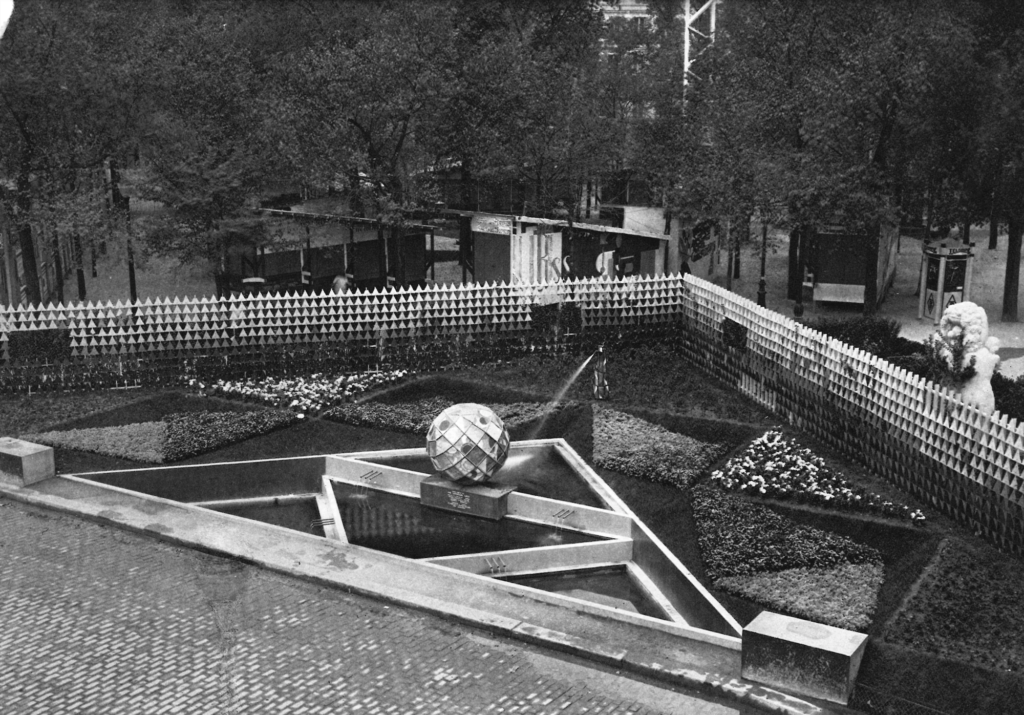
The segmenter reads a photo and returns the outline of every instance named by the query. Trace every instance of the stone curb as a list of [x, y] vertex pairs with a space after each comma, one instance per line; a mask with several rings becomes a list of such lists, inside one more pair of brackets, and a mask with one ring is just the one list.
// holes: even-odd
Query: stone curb
[[767, 687], [718, 674], [667, 666], [626, 650], [616, 650], [590, 640], [436, 598], [386, 586], [370, 588], [358, 584], [344, 583], [316, 574], [302, 567], [291, 567], [235, 553], [166, 531], [154, 523], [139, 525], [113, 515], [109, 511], [72, 503], [66, 499], [39, 493], [0, 481], [0, 496], [32, 506], [62, 513], [159, 539], [175, 545], [237, 560], [325, 587], [337, 589], [439, 617], [511, 639], [566, 653], [590, 661], [718, 698], [725, 699], [766, 711], [791, 715], [820, 715], [853, 711], [830, 703], [823, 707]]

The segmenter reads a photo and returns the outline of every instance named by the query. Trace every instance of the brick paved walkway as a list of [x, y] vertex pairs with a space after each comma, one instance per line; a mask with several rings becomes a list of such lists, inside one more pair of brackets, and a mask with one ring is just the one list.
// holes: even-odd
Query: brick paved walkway
[[697, 713], [736, 713], [748, 710], [712, 702], [450, 623], [436, 617], [334, 591], [227, 559], [195, 552], [106, 526], [0, 499], [0, 713], [259, 713]]

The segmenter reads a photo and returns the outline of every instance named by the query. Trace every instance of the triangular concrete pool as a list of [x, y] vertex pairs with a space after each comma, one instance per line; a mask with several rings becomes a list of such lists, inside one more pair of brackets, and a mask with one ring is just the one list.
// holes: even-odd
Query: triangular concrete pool
[[368, 548], [411, 559], [436, 569], [451, 569], [504, 590], [565, 607], [738, 649], [742, 628], [563, 439], [515, 441], [499, 478], [517, 486], [507, 497], [507, 515], [496, 521], [437, 509], [420, 502], [421, 483], [432, 475], [425, 449], [390, 450], [277, 459], [84, 473], [72, 477], [254, 520], [299, 531], [355, 548]]

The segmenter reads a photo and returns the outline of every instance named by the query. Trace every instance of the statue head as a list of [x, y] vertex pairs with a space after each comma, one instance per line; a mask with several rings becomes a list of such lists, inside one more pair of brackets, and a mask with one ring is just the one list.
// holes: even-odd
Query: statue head
[[987, 316], [984, 309], [972, 302], [963, 302], [953, 304], [946, 308], [940, 321], [939, 330], [943, 337], [952, 340], [962, 337], [966, 354], [976, 352], [985, 346], [988, 339], [988, 327]]

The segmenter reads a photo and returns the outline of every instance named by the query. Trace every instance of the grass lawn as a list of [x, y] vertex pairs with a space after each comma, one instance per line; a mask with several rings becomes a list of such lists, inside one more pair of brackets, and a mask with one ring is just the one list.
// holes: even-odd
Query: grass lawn
[[[1010, 712], [1004, 706], [1024, 691], [1019, 645], [1024, 627], [1023, 593], [1024, 568], [1018, 560], [1000, 553], [862, 469], [844, 461], [790, 427], [781, 426], [787, 437], [797, 438], [853, 483], [925, 510], [928, 522], [916, 528], [907, 521], [744, 496], [734, 498], [762, 505], [796, 525], [850, 540], [879, 553], [885, 576], [868, 632], [872, 637], [854, 704], [869, 710], [879, 701], [894, 702], [895, 695], [946, 712]], [[708, 485], [707, 475], [766, 430], [779, 425], [776, 418], [726, 386], [717, 383], [665, 351], [654, 349], [612, 355], [608, 366], [613, 398], [602, 405], [690, 438], [729, 446], [717, 461], [706, 468], [698, 483]], [[259, 410], [260, 406], [174, 391], [157, 392], [136, 390], [11, 398], [0, 420], [3, 435], [57, 428], [113, 426], [153, 420], [179, 412]], [[372, 399], [383, 404], [403, 404], [436, 397], [493, 404], [545, 403], [560, 391], [582, 358], [544, 358], [483, 366], [416, 379], [384, 390]], [[596, 470], [741, 623], [747, 623], [764, 607], [716, 589], [705, 568], [688, 489], [600, 469]], [[423, 435], [348, 424], [320, 418], [306, 418], [291, 425], [178, 462], [197, 463], [422, 446]], [[589, 373], [565, 393], [576, 404], [553, 413], [547, 420], [517, 426], [512, 437], [564, 437], [587, 462], [594, 465], [594, 407], [589, 398]], [[140, 467], [138, 462], [73, 450], [57, 449], [58, 470], [72, 472]]]

